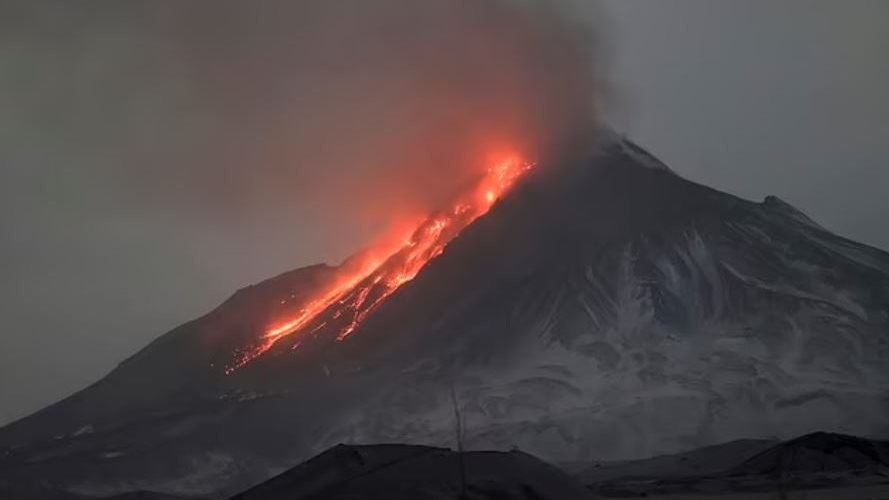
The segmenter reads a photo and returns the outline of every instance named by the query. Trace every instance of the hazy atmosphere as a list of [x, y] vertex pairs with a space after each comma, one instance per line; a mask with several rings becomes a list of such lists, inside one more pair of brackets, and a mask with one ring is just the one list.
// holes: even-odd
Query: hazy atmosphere
[[[164, 331], [210, 310], [239, 288], [305, 264], [339, 261], [390, 223], [393, 203], [408, 211], [436, 201], [467, 180], [459, 166], [484, 153], [476, 145], [506, 136], [523, 138], [524, 153], [545, 155], [562, 146], [543, 132], [559, 125], [582, 130], [603, 119], [659, 156], [684, 177], [749, 199], [777, 194], [838, 234], [888, 249], [889, 177], [889, 3], [882, 0], [699, 0], [574, 2], [534, 23], [500, 23], [514, 11], [499, 0], [471, 10], [474, 25], [462, 26], [466, 10], [411, 7], [409, 24], [398, 24], [399, 15], [369, 16], [396, 24], [364, 24], [365, 11], [271, 2], [262, 10], [255, 3], [125, 4], [114, 2], [0, 2], [0, 260], [4, 269], [0, 292], [0, 425], [27, 414], [89, 384]], [[379, 138], [395, 133], [408, 142], [412, 134], [434, 134], [461, 142], [458, 149], [445, 140], [430, 149], [408, 150]], [[385, 11], [406, 3], [388, 0], [374, 4]], [[579, 20], [572, 30], [559, 31], [565, 18]], [[441, 54], [445, 64], [428, 65], [430, 54]], [[392, 38], [368, 44], [379, 30]], [[316, 33], [313, 22], [338, 28]], [[472, 107], [448, 106], [471, 98]], [[454, 174], [439, 183], [441, 168]], [[475, 55], [480, 45], [496, 52]], [[437, 31], [423, 31], [432, 18]]]

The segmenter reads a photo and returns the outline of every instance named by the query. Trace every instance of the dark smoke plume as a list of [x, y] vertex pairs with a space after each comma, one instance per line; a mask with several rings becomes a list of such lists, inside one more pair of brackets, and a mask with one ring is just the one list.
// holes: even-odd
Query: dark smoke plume
[[597, 57], [590, 7], [583, 16], [569, 3], [506, 0], [353, 0], [336, 2], [262, 3], [263, 8], [245, 9], [242, 2], [193, 6], [172, 19], [174, 35], [180, 40], [187, 67], [191, 68], [219, 127], [218, 140], [209, 142], [219, 158], [189, 172], [188, 183], [205, 183], [212, 196], [282, 197], [296, 199], [334, 217], [362, 223], [433, 206], [481, 169], [491, 155], [510, 150], [529, 157], [545, 155], [578, 135], [588, 134], [596, 121]]
[[[479, 172], [492, 155], [507, 151], [538, 158], [589, 132], [595, 123], [599, 80], [594, 8], [589, 1], [496, 0], [417, 0], [261, 1], [216, 0], [188, 2], [6, 2], [8, 52], [20, 45], [28, 51], [16, 105], [40, 140], [61, 150], [39, 152], [52, 160], [77, 162], [102, 184], [98, 196], [119, 195], [105, 204], [134, 204], [148, 211], [161, 206], [231, 218], [264, 216], [278, 224], [310, 214], [346, 231], [370, 231], [386, 220], [429, 209]], [[29, 88], [37, 76], [44, 86]]]

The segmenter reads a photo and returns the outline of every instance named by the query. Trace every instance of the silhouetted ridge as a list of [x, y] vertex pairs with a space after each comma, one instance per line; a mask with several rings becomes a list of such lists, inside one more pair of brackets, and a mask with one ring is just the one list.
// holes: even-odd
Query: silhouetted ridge
[[[460, 453], [440, 448], [397, 445], [351, 446], [339, 445], [264, 483], [235, 496], [231, 500], [379, 500], [429, 500], [447, 498], [459, 498], [462, 490], [459, 471]], [[464, 452], [462, 458], [466, 471], [466, 490], [469, 498], [480, 500], [580, 500], [592, 498], [586, 488], [561, 471], [529, 455], [518, 452]]]
[[778, 445], [751, 458], [730, 471], [730, 475], [773, 475], [862, 471], [874, 471], [889, 468], [889, 441], [875, 441], [857, 437], [825, 432], [816, 432]]

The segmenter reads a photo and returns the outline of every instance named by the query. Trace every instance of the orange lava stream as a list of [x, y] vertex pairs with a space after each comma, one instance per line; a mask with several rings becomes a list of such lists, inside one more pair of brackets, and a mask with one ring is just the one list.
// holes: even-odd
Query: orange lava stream
[[[372, 256], [345, 271], [334, 283], [306, 302], [296, 316], [269, 328], [261, 338], [259, 343], [242, 352], [234, 364], [226, 369], [227, 375], [262, 355], [281, 339], [301, 331], [327, 311], [326, 319], [350, 318], [344, 327], [339, 328], [336, 339], [341, 342], [350, 335], [388, 298], [403, 285], [413, 280], [429, 262], [442, 254], [447, 244], [469, 225], [484, 214], [524, 175], [535, 166], [516, 157], [508, 157], [494, 164], [475, 187], [457, 199], [449, 209], [429, 216], [412, 230], [409, 237], [375, 247], [367, 254]], [[325, 327], [329, 321], [324, 321], [308, 333], [314, 334]]]

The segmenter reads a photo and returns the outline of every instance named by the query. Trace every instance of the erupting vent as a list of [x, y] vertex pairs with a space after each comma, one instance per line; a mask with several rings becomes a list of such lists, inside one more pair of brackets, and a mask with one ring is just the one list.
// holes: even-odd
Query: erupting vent
[[[487, 212], [516, 182], [535, 166], [516, 157], [507, 157], [489, 168], [483, 178], [470, 190], [458, 197], [448, 209], [425, 217], [420, 224], [411, 227], [408, 238], [399, 238], [395, 243], [382, 244], [372, 248], [360, 262], [339, 273], [337, 279], [316, 295], [308, 299], [296, 315], [271, 326], [261, 337], [258, 343], [239, 352], [234, 363], [225, 370], [230, 373], [260, 356], [285, 337], [306, 332], [312, 334], [328, 326], [328, 321], [337, 320], [337, 340], [342, 341], [355, 331], [382, 303], [404, 284], [414, 279], [427, 263], [441, 254], [449, 242], [459, 235], [461, 231]], [[343, 327], [341, 318], [348, 318]]]

